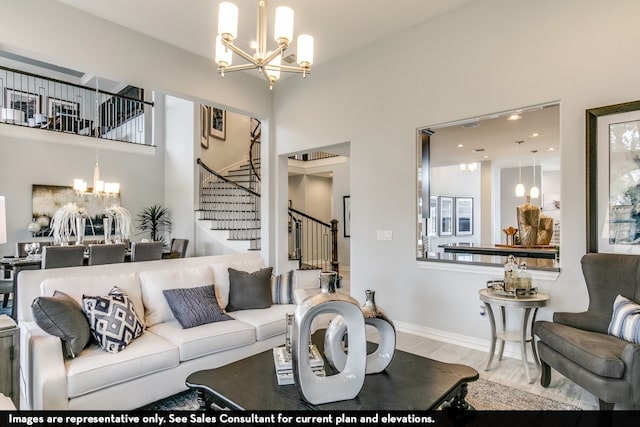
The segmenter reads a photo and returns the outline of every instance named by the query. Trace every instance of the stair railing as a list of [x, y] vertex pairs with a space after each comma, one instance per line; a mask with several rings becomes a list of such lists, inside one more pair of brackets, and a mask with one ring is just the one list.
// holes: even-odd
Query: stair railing
[[251, 120], [252, 127], [251, 132], [251, 142], [249, 152], [250, 178], [251, 188], [260, 193], [261, 175], [261, 121], [253, 117]]
[[236, 183], [215, 172], [202, 162], [200, 158], [196, 161], [200, 165], [199, 174], [199, 194], [198, 209], [201, 213], [201, 219], [214, 221], [214, 229], [230, 230], [229, 240], [258, 240], [260, 236], [260, 194]]
[[290, 207], [288, 210], [290, 219], [289, 236], [289, 247], [290, 257], [298, 260], [298, 269], [312, 269], [316, 268], [329, 271], [329, 270], [338, 272], [339, 265], [337, 239], [338, 233], [337, 220], [332, 220], [331, 223], [326, 223], [295, 209]]

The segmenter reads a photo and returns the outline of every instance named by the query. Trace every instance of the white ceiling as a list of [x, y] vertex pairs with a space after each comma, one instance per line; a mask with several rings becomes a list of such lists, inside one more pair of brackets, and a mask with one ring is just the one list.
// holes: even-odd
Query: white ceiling
[[[348, 54], [363, 46], [478, 0], [396, 0], [392, 1], [372, 0], [273, 0], [268, 2], [269, 32], [274, 31], [272, 23], [275, 7], [284, 4], [294, 9], [294, 38], [303, 33], [313, 35], [315, 42], [314, 64], [318, 65]], [[204, 57], [213, 59], [213, 44], [217, 31], [217, 10], [220, 0], [57, 0], [60, 2]], [[239, 7], [239, 32], [236, 44], [249, 52], [249, 42], [256, 39], [257, 0], [230, 0]], [[268, 46], [276, 47], [270, 33]], [[293, 44], [288, 52], [293, 54], [296, 48]]]

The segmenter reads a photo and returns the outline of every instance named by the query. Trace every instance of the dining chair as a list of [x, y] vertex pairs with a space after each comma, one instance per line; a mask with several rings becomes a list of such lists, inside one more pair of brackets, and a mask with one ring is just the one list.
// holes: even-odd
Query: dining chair
[[145, 261], [158, 260], [162, 259], [162, 254], [163, 244], [162, 240], [157, 242], [133, 242], [131, 245], [131, 262]]
[[119, 244], [89, 244], [88, 247], [89, 252], [88, 261], [88, 265], [99, 265], [116, 263], [120, 263], [124, 262], [126, 248], [126, 244], [123, 243]]
[[14, 292], [14, 283], [13, 278], [6, 278], [2, 277], [4, 278], [0, 278], [0, 294], [4, 294], [2, 305], [3, 308], [7, 308], [10, 295]]
[[41, 269], [46, 269], [67, 267], [82, 266], [84, 261], [84, 252], [85, 248], [84, 245], [71, 245], [69, 246], [47, 246], [42, 249]]
[[188, 239], [171, 239], [171, 258], [185, 258], [189, 241]]

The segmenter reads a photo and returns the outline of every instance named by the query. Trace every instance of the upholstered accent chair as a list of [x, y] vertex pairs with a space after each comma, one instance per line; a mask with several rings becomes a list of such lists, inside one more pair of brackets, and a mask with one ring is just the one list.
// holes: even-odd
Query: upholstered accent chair
[[599, 405], [601, 410], [612, 410], [616, 404], [640, 405], [640, 344], [635, 344], [608, 333], [616, 297], [620, 295], [636, 302], [640, 302], [640, 256], [616, 254], [592, 253], [582, 257], [581, 264], [589, 296], [588, 310], [579, 313], [559, 312], [554, 313], [552, 322], [539, 320], [534, 323], [534, 332], [539, 338], [537, 346], [542, 365], [541, 386], [546, 387], [550, 386], [552, 368], [593, 394], [599, 399]]

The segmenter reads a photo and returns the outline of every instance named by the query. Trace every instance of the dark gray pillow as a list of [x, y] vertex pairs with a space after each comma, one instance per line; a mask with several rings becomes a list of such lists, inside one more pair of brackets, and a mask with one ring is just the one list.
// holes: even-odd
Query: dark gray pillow
[[173, 314], [176, 319], [184, 329], [210, 323], [229, 320], [234, 320], [231, 316], [225, 314], [218, 304], [213, 285], [200, 287], [163, 290], [163, 293]]
[[234, 311], [250, 309], [261, 309], [270, 307], [272, 303], [271, 281], [272, 267], [268, 267], [251, 273], [228, 268], [229, 276], [229, 300], [226, 311]]
[[91, 338], [91, 334], [88, 322], [82, 310], [80, 303], [61, 291], [55, 291], [53, 297], [39, 297], [35, 298], [31, 305], [33, 317], [36, 323], [41, 329], [50, 334], [61, 338], [63, 345], [66, 357], [74, 358], [80, 354]]

